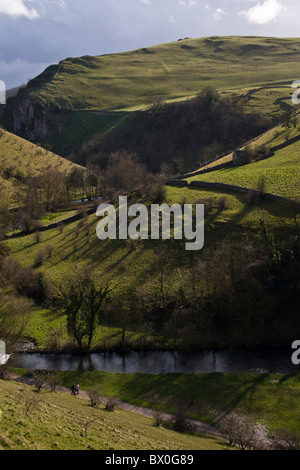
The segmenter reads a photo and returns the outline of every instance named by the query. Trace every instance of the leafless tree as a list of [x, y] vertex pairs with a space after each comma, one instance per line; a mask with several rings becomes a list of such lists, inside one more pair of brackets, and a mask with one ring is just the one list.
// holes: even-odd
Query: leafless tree
[[94, 408], [98, 407], [102, 402], [102, 398], [100, 392], [100, 387], [94, 387], [90, 389], [89, 389], [87, 393], [90, 400], [91, 407]]

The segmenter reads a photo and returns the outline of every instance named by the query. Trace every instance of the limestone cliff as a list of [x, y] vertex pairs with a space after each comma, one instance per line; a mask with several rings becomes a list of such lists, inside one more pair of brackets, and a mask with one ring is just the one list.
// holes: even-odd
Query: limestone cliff
[[46, 117], [34, 104], [31, 98], [29, 97], [20, 102], [16, 108], [12, 109], [11, 120], [12, 130], [15, 134], [20, 135], [26, 138], [31, 140], [35, 140], [47, 137], [49, 132], [49, 128]]

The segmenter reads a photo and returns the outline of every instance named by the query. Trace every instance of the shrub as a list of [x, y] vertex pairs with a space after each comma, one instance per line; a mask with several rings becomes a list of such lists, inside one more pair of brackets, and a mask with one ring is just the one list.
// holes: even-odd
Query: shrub
[[34, 381], [34, 385], [36, 389], [37, 392], [40, 393], [46, 382], [46, 374], [40, 371], [33, 371], [32, 374]]
[[228, 205], [228, 202], [226, 196], [221, 197], [218, 201], [218, 206], [220, 211], [222, 211], [226, 209], [227, 209]]
[[99, 387], [94, 387], [90, 389], [89, 389], [87, 393], [90, 400], [90, 404], [92, 408], [95, 408], [99, 406], [102, 402], [102, 398], [99, 392]]
[[105, 409], [110, 412], [114, 412], [116, 408], [118, 405], [118, 399], [114, 397], [110, 397], [106, 399], [105, 404]]
[[58, 386], [62, 385], [62, 381], [58, 374], [55, 372], [50, 372], [46, 375], [45, 380], [46, 382], [50, 387], [51, 392], [54, 392]]
[[28, 215], [26, 214], [24, 214], [22, 218], [23, 230], [27, 233], [31, 232], [33, 230], [37, 229], [41, 226], [40, 221], [34, 219]]
[[134, 240], [129, 238], [129, 239], [126, 240], [126, 244], [128, 247], [130, 251], [132, 251], [136, 249], [138, 245], [138, 240]]
[[269, 436], [271, 443], [272, 449], [275, 450], [300, 450], [300, 437], [299, 433], [292, 431], [291, 431], [283, 429], [276, 431]]
[[60, 235], [61, 234], [62, 234], [64, 230], [65, 226], [65, 225], [62, 221], [61, 223], [59, 223], [58, 227]]
[[17, 271], [12, 279], [15, 290], [20, 294], [28, 297], [34, 300], [39, 304], [45, 303], [53, 298], [53, 286], [44, 273], [38, 272], [36, 274], [32, 268], [23, 269], [20, 267]]
[[266, 144], [257, 145], [253, 144], [255, 145], [248, 145], [245, 149], [245, 155], [248, 162], [249, 163], [262, 159], [266, 158], [270, 153], [270, 148], [271, 147]]
[[40, 243], [41, 239], [41, 236], [40, 231], [37, 230], [35, 233], [35, 240], [37, 244]]
[[250, 190], [249, 190], [246, 196], [246, 201], [247, 205], [255, 205], [259, 203], [260, 201], [260, 196], [259, 192], [253, 189], [252, 189]]
[[232, 446], [237, 446], [241, 450], [261, 450], [269, 448], [269, 441], [267, 438], [267, 431], [260, 425], [255, 423], [247, 416], [239, 415], [235, 413], [231, 413], [221, 420], [217, 426], [221, 433], [227, 436], [229, 440], [229, 444]]
[[39, 398], [35, 395], [29, 395], [23, 392], [25, 391], [23, 390], [20, 392], [24, 395], [22, 395], [22, 400], [24, 407], [25, 415], [27, 416], [33, 412], [34, 410], [38, 409], [40, 402]]
[[4, 242], [1, 242], [0, 245], [0, 258], [5, 257], [7, 257], [13, 254], [13, 250]]
[[8, 368], [7, 364], [3, 364], [5, 365], [0, 365], [0, 379], [6, 379], [8, 372]]
[[157, 204], [161, 204], [165, 201], [166, 197], [166, 190], [165, 186], [160, 185], [156, 187], [152, 196], [152, 203]]
[[189, 432], [193, 432], [195, 429], [195, 427], [189, 418], [188, 418], [186, 409], [182, 406], [178, 406], [177, 410], [176, 411], [174, 422], [174, 429], [179, 432], [184, 433]]
[[38, 251], [35, 257], [34, 263], [33, 267], [35, 268], [39, 268], [40, 267], [44, 264], [45, 260], [45, 255], [44, 251], [40, 250], [41, 251]]
[[153, 412], [154, 424], [153, 422], [154, 427], [161, 427], [163, 423], [163, 417], [164, 415], [162, 411], [157, 410]]
[[47, 245], [46, 250], [48, 258], [51, 258], [53, 255], [55, 251], [55, 247], [52, 245]]
[[246, 197], [246, 201], [248, 205], [258, 204], [263, 200], [265, 199], [266, 189], [266, 179], [264, 175], [261, 175], [258, 180], [256, 189], [252, 189], [248, 192]]

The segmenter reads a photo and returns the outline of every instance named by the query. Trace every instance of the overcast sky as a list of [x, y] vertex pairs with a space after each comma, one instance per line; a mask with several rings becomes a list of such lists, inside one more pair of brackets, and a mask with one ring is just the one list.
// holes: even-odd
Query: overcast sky
[[5, 80], [8, 89], [26, 82], [28, 78], [33, 78], [49, 65], [69, 57], [119, 52], [174, 41], [187, 36], [193, 38], [215, 35], [245, 35], [295, 37], [300, 37], [299, 16], [300, 4], [299, 0], [217, 0], [209, 1], [203, 0], [0, 0], [0, 80]]

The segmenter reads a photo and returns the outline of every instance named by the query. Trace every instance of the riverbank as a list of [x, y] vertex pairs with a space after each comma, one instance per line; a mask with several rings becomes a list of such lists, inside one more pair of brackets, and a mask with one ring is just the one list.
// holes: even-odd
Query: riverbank
[[[153, 418], [155, 410], [132, 404], [124, 402], [125, 401], [118, 400], [117, 405], [118, 408], [129, 411], [149, 418]], [[214, 427], [206, 423], [191, 419], [189, 421], [195, 430], [200, 433], [207, 434], [224, 438]], [[20, 375], [13, 372], [9, 372], [6, 379], [27, 385], [34, 386], [35, 382], [34, 379], [26, 375]], [[160, 418], [165, 422], [174, 422], [174, 415], [162, 412]], [[70, 387], [62, 386], [57, 386], [56, 390], [60, 392], [66, 393], [70, 394]], [[79, 396], [81, 399], [90, 400], [87, 391], [81, 390]], [[105, 401], [108, 397], [102, 396], [102, 400]], [[47, 389], [51, 388], [46, 386], [45, 388]]]
[[[67, 372], [59, 371], [57, 373], [63, 384], [69, 391], [72, 384], [78, 382], [83, 393], [94, 387], [99, 388], [101, 395], [117, 397], [123, 402], [135, 406], [153, 410], [159, 410], [170, 415], [175, 415], [178, 405], [187, 410], [190, 418], [211, 425], [215, 421], [233, 412], [241, 414], [264, 424], [271, 430], [283, 430], [300, 433], [300, 373], [283, 375], [238, 373], [225, 374], [221, 373], [213, 374], [163, 374], [159, 375], [139, 374], [116, 374], [104, 372], [87, 372], [77, 371]], [[14, 372], [30, 379], [30, 373], [18, 370]]]

